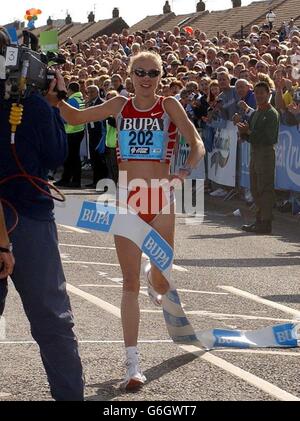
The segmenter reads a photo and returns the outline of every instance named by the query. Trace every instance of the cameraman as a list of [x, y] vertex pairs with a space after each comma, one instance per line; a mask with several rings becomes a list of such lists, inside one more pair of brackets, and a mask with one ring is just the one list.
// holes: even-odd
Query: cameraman
[[[12, 273], [14, 265], [14, 259], [12, 253], [11, 246], [9, 242], [9, 239], [5, 223], [5, 220], [2, 206], [0, 201], [0, 280], [6, 277]], [[4, 306], [4, 299], [0, 303], [0, 316], [3, 311], [3, 308], [1, 312], [2, 302]]]
[[[21, 298], [26, 315], [30, 323], [32, 336], [38, 344], [53, 398], [60, 401], [83, 400], [83, 376], [77, 341], [73, 329], [74, 323], [69, 298], [66, 291], [66, 284], [58, 247], [57, 232], [53, 214], [53, 200], [32, 186], [30, 182], [22, 177], [2, 183], [8, 177], [20, 173], [10, 145], [11, 130], [9, 122], [9, 118], [12, 100], [3, 98], [5, 80], [0, 80], [2, 96], [0, 100], [0, 131], [1, 135], [0, 150], [0, 197], [9, 202], [18, 211], [19, 223], [11, 235], [16, 263], [11, 278]], [[67, 146], [65, 130], [57, 108], [53, 96], [48, 99], [35, 92], [23, 100], [24, 109], [22, 123], [16, 130], [16, 151], [19, 161], [29, 175], [41, 177], [46, 180], [48, 171], [63, 164], [67, 153]], [[5, 55], [5, 48], [10, 42], [5, 30], [0, 30], [0, 54]], [[7, 294], [7, 280], [0, 281], [0, 304]], [[12, 212], [5, 208], [7, 225], [12, 226], [15, 221]], [[56, 80], [51, 83], [51, 90], [55, 86]], [[60, 89], [66, 90], [61, 84]]]

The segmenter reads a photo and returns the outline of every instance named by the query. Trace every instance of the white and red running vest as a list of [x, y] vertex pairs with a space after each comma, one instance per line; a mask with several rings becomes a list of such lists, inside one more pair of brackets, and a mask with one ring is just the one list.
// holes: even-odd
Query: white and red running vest
[[118, 162], [131, 161], [150, 161], [170, 163], [177, 137], [177, 128], [163, 108], [163, 102], [164, 98], [160, 97], [155, 104], [150, 110], [139, 110], [134, 107], [132, 98], [128, 99], [117, 118], [118, 139], [117, 146], [117, 156]]

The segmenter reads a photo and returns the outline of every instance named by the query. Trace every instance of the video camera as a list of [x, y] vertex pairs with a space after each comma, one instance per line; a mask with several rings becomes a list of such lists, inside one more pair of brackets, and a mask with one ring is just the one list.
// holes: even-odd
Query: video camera
[[[37, 52], [38, 44], [37, 38], [31, 33], [27, 31], [23, 31], [24, 44], [20, 46], [14, 45], [10, 45], [6, 47], [5, 56], [5, 72], [6, 76], [5, 89], [5, 99], [12, 99], [24, 98], [28, 96], [32, 93], [38, 91], [42, 93], [48, 90], [51, 82], [55, 77], [55, 71], [50, 68], [52, 66], [65, 64], [65, 59], [63, 55], [51, 52], [43, 53]], [[59, 99], [64, 99], [66, 95], [65, 92], [57, 92]]]

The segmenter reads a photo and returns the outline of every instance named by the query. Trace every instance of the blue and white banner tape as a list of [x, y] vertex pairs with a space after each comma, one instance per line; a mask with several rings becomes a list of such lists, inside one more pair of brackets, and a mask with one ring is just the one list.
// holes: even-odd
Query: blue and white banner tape
[[66, 203], [55, 203], [55, 216], [57, 224], [76, 227], [124, 237], [134, 242], [149, 259], [161, 272], [170, 285], [170, 290], [163, 296], [162, 307], [167, 329], [170, 336], [175, 343], [195, 345], [205, 349], [224, 348], [228, 347], [235, 348], [291, 348], [300, 346], [300, 322], [291, 323], [273, 326], [251, 331], [228, 330], [218, 329], [196, 332], [185, 314], [176, 288], [171, 281], [171, 273], [174, 255], [173, 250], [167, 242], [161, 237], [159, 233], [135, 214], [127, 211], [123, 215], [116, 207], [89, 201], [81, 201], [77, 199], [71, 198]]

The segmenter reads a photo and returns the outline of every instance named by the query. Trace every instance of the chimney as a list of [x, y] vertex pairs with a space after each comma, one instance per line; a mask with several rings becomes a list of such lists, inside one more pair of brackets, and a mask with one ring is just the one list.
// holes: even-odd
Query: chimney
[[165, 4], [163, 8], [163, 14], [166, 14], [171, 13], [171, 8], [168, 0], [165, 2]]
[[232, 7], [234, 8], [241, 7], [241, 0], [231, 0], [232, 2]]
[[50, 15], [47, 21], [47, 26], [52, 26], [53, 25], [53, 21], [51, 17]]
[[65, 24], [68, 25], [72, 24], [72, 19], [70, 15], [71, 14], [68, 14], [65, 20]]
[[196, 8], [196, 12], [204, 12], [206, 10], [206, 6], [203, 0], [201, 0], [197, 3]]
[[115, 18], [119, 18], [120, 13], [119, 15], [119, 9], [116, 7], [115, 7], [112, 12], [112, 17]]
[[95, 23], [95, 14], [91, 11], [88, 16], [88, 22], [91, 23]]

